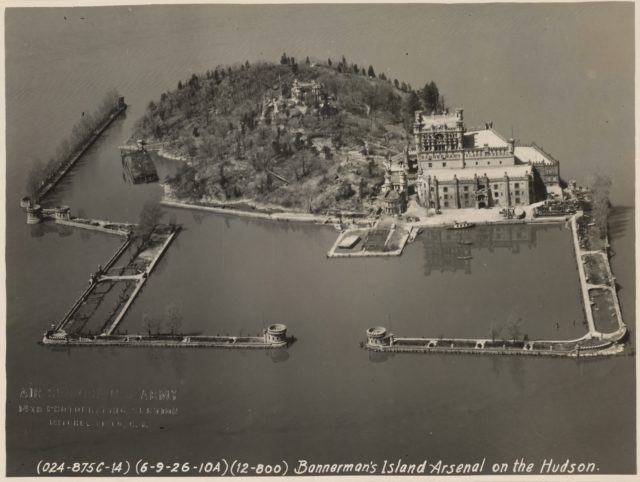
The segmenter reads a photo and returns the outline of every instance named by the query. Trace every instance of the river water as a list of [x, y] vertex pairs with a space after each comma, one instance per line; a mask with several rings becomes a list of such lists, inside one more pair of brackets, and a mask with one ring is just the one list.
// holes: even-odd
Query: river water
[[[18, 204], [30, 164], [53, 151], [83, 110], [91, 110], [102, 93], [115, 85], [132, 107], [112, 125], [47, 201], [96, 218], [136, 222], [143, 202], [161, 197], [159, 185], [131, 185], [123, 177], [117, 146], [125, 141], [148, 102], [182, 79], [220, 63], [262, 59], [277, 60], [283, 50], [298, 56], [337, 57], [343, 53], [357, 62], [390, 67], [416, 85], [434, 73], [385, 50], [380, 53], [356, 39], [365, 25], [384, 26], [377, 41], [399, 40], [402, 51], [409, 37], [397, 29], [420, 16], [446, 35], [461, 21], [460, 8], [341, 7], [340, 15], [328, 16], [326, 8], [200, 7], [123, 7], [92, 9], [22, 9], [7, 13], [7, 474], [32, 475], [38, 461], [132, 460], [197, 461], [238, 458], [250, 462], [373, 462], [401, 458], [407, 461], [511, 462], [520, 456], [539, 464], [544, 459], [596, 462], [601, 473], [635, 472], [635, 374], [633, 357], [587, 360], [424, 355], [377, 356], [358, 348], [367, 327], [381, 324], [404, 336], [488, 336], [492, 324], [504, 327], [518, 318], [530, 338], [573, 338], [585, 332], [569, 231], [560, 225], [478, 228], [473, 246], [462, 246], [445, 231], [427, 230], [399, 258], [337, 260], [324, 257], [338, 233], [328, 227], [275, 223], [173, 209], [166, 214], [184, 226], [124, 321], [121, 331], [140, 332], [144, 316], [165, 324], [168, 308], [180, 312], [182, 331], [215, 334], [256, 334], [268, 323], [285, 322], [298, 341], [285, 351], [121, 349], [116, 348], [53, 350], [35, 344], [51, 323], [60, 319], [86, 285], [88, 274], [113, 253], [122, 240], [112, 236], [45, 225], [27, 226]], [[613, 265], [625, 320], [634, 329], [635, 281], [633, 185], [633, 103], [590, 96], [594, 115], [570, 123], [552, 107], [557, 98], [541, 100], [550, 114], [527, 108], [517, 92], [488, 87], [480, 100], [459, 87], [460, 59], [477, 63], [478, 53], [458, 46], [458, 58], [446, 62], [434, 53], [441, 89], [480, 121], [490, 97], [494, 118], [512, 119], [550, 140], [544, 146], [561, 158], [564, 177], [585, 180], [582, 165], [595, 166], [603, 148], [609, 155], [616, 207], [612, 220]], [[608, 34], [609, 21], [594, 21], [601, 11], [581, 6], [523, 8], [487, 6], [469, 8], [476, 34], [497, 15], [514, 21], [526, 14], [528, 21], [514, 37], [516, 44], [534, 40], [536, 27], [547, 28], [542, 52], [530, 54], [546, 60], [544, 47], [566, 56], [564, 40]], [[559, 102], [577, 103], [614, 77], [620, 98], [634, 85], [624, 61], [627, 47], [625, 10], [609, 11], [618, 32], [607, 40], [622, 52], [620, 64], [596, 52], [564, 65], [567, 79], [579, 78], [586, 67], [594, 84], [563, 93]], [[514, 54], [495, 35], [485, 45], [507, 56], [485, 56], [477, 66], [479, 76], [497, 75]], [[173, 171], [173, 162], [155, 158], [161, 177]], [[579, 19], [560, 35], [556, 21], [566, 17]], [[289, 29], [285, 39], [272, 31], [284, 21]], [[470, 250], [471, 260], [458, 260], [462, 248]]]

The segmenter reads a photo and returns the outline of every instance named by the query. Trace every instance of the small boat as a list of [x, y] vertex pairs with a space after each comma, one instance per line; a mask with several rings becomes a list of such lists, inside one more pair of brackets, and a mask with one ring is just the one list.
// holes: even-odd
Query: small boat
[[472, 256], [460, 256], [456, 258], [459, 260], [471, 260], [472, 258]]
[[454, 224], [446, 229], [454, 230], [461, 229], [466, 229], [474, 227], [475, 225], [474, 223], [464, 222], [458, 223], [460, 222], [454, 222]]
[[471, 245], [474, 243], [471, 241], [459, 241], [458, 244], [463, 245]]

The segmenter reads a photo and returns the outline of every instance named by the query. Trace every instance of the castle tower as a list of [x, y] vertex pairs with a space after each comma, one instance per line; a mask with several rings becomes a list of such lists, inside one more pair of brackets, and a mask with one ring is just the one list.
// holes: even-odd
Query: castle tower
[[464, 121], [463, 123], [463, 109], [458, 108], [455, 112], [457, 121], [456, 120], [457, 133], [456, 131], [457, 139], [457, 149], [462, 149], [463, 147]]
[[38, 204], [32, 204], [26, 207], [27, 217], [27, 224], [37, 224], [41, 222], [42, 218], [42, 207]]
[[389, 346], [390, 344], [390, 339], [385, 328], [380, 326], [368, 328], [366, 332], [367, 336], [367, 345], [374, 347]]
[[57, 206], [54, 211], [54, 218], [57, 220], [70, 220], [70, 210], [69, 206], [62, 205], [64, 206]]
[[265, 336], [265, 342], [271, 344], [278, 344], [286, 343], [287, 339], [286, 335], [287, 329], [286, 325], [282, 324], [273, 324], [268, 326], [268, 327], [265, 331], [264, 338]]

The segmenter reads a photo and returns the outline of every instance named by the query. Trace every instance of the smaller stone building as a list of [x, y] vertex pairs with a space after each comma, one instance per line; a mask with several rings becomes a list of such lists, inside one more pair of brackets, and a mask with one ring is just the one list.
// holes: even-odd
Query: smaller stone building
[[381, 208], [384, 213], [390, 215], [400, 215], [406, 210], [407, 204], [407, 180], [405, 171], [393, 172], [389, 165], [385, 172], [385, 180], [381, 190], [379, 199]]

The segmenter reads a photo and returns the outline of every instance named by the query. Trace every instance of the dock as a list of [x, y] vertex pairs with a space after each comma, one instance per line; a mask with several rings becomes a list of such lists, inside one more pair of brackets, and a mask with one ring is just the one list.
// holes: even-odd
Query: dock
[[395, 256], [401, 255], [407, 243], [411, 240], [415, 240], [418, 228], [407, 228], [393, 224], [390, 226], [359, 227], [347, 229], [341, 232], [333, 245], [327, 254], [328, 258], [382, 257]]
[[142, 144], [136, 149], [121, 149], [121, 161], [127, 179], [133, 184], [137, 184], [157, 182], [159, 178], [158, 174], [149, 154]]

